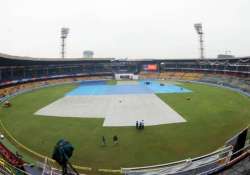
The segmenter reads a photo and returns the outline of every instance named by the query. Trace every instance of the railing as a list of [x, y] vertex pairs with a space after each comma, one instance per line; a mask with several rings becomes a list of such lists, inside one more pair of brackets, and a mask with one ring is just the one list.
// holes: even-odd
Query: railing
[[[151, 166], [142, 167], [128, 168], [121, 168], [122, 172], [126, 175], [164, 175], [169, 174], [188, 175], [193, 174], [204, 175], [211, 174], [217, 172], [230, 165], [230, 164], [234, 164], [235, 160], [230, 160], [232, 156], [238, 154], [238, 153], [242, 153], [243, 154], [239, 155], [237, 159], [243, 156], [248, 156], [250, 148], [250, 143], [243, 148], [234, 153], [232, 153], [232, 147], [230, 146], [200, 157], [188, 160], [184, 160], [176, 162], [166, 164]], [[203, 159], [207, 159], [207, 161], [203, 162], [200, 160], [205, 160]]]
[[[228, 161], [228, 162], [224, 164], [224, 166], [214, 168], [204, 172], [203, 172], [198, 175], [205, 175], [210, 174], [216, 172], [217, 172], [221, 169], [228, 165], [228, 164], [232, 164], [230, 163], [234, 161], [233, 159], [232, 161]], [[238, 154], [238, 153], [243, 152], [247, 154], [249, 154], [249, 152], [248, 152], [250, 149], [250, 144], [247, 145], [243, 148], [233, 153], [230, 157], [231, 157]], [[241, 156], [240, 154], [239, 158]]]
[[3, 159], [0, 158], [0, 172], [1, 174], [10, 175], [14, 175], [18, 173], [18, 174], [23, 175], [33, 175], [29, 173], [17, 168], [13, 166]]
[[174, 174], [176, 173], [181, 174], [183, 171], [183, 175], [187, 171], [192, 173], [189, 174], [193, 174], [194, 170], [197, 174], [200, 166], [200, 170], [201, 169], [205, 167], [209, 168], [209, 166], [218, 163], [219, 159], [220, 161], [224, 160], [224, 162], [225, 162], [229, 161], [228, 156], [230, 156], [232, 152], [232, 148], [231, 146], [224, 148], [223, 148], [216, 151], [212, 153], [199, 157], [192, 159], [184, 160], [171, 163], [164, 164], [151, 166], [142, 167], [126, 168], [121, 168], [122, 172], [126, 175], [139, 174], [137, 175], [145, 174], [149, 175], [158, 174], [164, 174], [168, 173], [169, 174]]

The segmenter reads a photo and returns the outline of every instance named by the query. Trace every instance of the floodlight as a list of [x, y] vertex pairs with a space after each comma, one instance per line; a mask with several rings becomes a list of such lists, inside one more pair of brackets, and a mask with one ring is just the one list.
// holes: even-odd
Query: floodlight
[[65, 40], [67, 37], [69, 32], [69, 28], [67, 28], [63, 27], [62, 29], [61, 27], [61, 33], [62, 45], [61, 43], [62, 48], [61, 53], [62, 58], [64, 58], [65, 54]]
[[198, 23], [194, 24], [194, 26], [198, 34], [203, 34], [202, 29], [202, 24], [201, 23]]
[[69, 32], [69, 28], [61, 28], [61, 36], [62, 38], [66, 38]]
[[204, 44], [203, 37], [203, 33], [204, 35], [202, 27], [202, 23], [196, 23], [195, 25], [194, 23], [194, 27], [196, 31], [199, 36], [200, 50], [200, 59], [204, 59], [204, 51], [203, 42]]

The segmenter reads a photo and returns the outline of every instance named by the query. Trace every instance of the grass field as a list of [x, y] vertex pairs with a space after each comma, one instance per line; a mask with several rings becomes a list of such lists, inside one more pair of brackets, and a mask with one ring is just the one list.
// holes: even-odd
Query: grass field
[[[159, 97], [184, 117], [188, 121], [184, 123], [146, 127], [144, 131], [139, 131], [132, 127], [120, 127], [106, 128], [102, 127], [103, 119], [64, 118], [60, 117], [51, 117], [37, 116], [33, 115], [34, 112], [61, 97], [67, 92], [75, 88], [77, 85], [65, 85], [47, 88], [32, 92], [20, 95], [10, 101], [14, 105], [10, 108], [0, 108], [0, 118], [5, 126], [17, 140], [31, 149], [44, 155], [51, 156], [55, 143], [62, 138], [69, 140], [75, 146], [75, 151], [71, 161], [75, 164], [97, 168], [108, 168], [117, 169], [121, 167], [140, 166], [164, 163], [197, 156], [208, 153], [222, 146], [226, 140], [250, 123], [250, 99], [239, 94], [226, 89], [197, 84], [184, 83], [180, 85], [193, 91], [192, 93], [178, 94], [158, 94]], [[113, 135], [118, 135], [120, 140], [119, 145], [113, 145], [111, 140]], [[101, 137], [104, 135], [107, 139], [107, 146], [101, 147]], [[191, 100], [185, 100], [188, 96]]]

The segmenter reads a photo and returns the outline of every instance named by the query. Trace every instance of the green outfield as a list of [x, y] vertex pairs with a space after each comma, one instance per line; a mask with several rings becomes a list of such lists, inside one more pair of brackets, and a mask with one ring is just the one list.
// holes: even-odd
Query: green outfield
[[[146, 127], [144, 131], [139, 131], [132, 127], [116, 127], [106, 128], [102, 127], [103, 119], [93, 119], [71, 118], [53, 117], [35, 116], [33, 113], [52, 102], [56, 100], [77, 86], [78, 85], [64, 85], [46, 88], [20, 95], [10, 100], [13, 106], [10, 108], [0, 108], [0, 118], [6, 128], [18, 141], [32, 150], [44, 155], [51, 157], [52, 152], [55, 144], [59, 139], [64, 138], [71, 142], [75, 146], [75, 151], [71, 161], [75, 164], [95, 168], [100, 168], [119, 169], [120, 167], [141, 166], [165, 163], [202, 155], [215, 150], [223, 145], [225, 141], [235, 134], [250, 123], [250, 99], [240, 94], [223, 88], [219, 88], [200, 84], [183, 83], [178, 86], [183, 86], [193, 91], [192, 93], [176, 94], [159, 94], [157, 95], [188, 121], [184, 123]], [[118, 145], [112, 145], [112, 135], [118, 135], [120, 140]], [[104, 135], [107, 139], [107, 146], [101, 146], [101, 137]], [[114, 82], [109, 83], [114, 85]]]

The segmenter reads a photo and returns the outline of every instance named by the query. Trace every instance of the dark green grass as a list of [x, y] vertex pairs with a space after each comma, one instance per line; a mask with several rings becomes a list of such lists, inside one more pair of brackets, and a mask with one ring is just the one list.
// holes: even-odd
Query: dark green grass
[[[4, 108], [0, 108], [0, 113], [1, 119], [7, 128], [17, 139], [21, 143], [38, 152], [51, 157], [52, 152], [55, 144], [59, 139], [64, 138], [70, 141], [75, 146], [75, 151], [72, 159], [73, 163], [84, 166], [89, 166], [95, 168], [111, 168], [116, 169], [121, 167], [140, 166], [164, 163], [197, 156], [208, 153], [222, 146], [226, 140], [250, 123], [250, 100], [246, 97], [234, 92], [224, 89], [202, 85], [185, 83], [183, 86], [193, 91], [192, 93], [178, 94], [158, 94], [158, 96], [184, 117], [187, 121], [186, 123], [163, 125], [150, 127], [146, 127], [144, 131], [138, 131], [133, 127], [114, 127], [106, 128], [102, 127], [103, 119], [91, 119], [71, 118], [51, 117], [37, 116], [33, 115], [34, 112], [61, 97], [67, 92], [75, 88], [75, 85], [66, 85], [42, 89], [31, 93], [22, 94], [10, 101], [14, 106], [8, 109]], [[112, 145], [112, 135], [118, 135], [120, 140], [119, 145]], [[101, 137], [104, 135], [107, 139], [107, 146], [101, 147]], [[191, 100], [185, 100], [188, 96]]]

